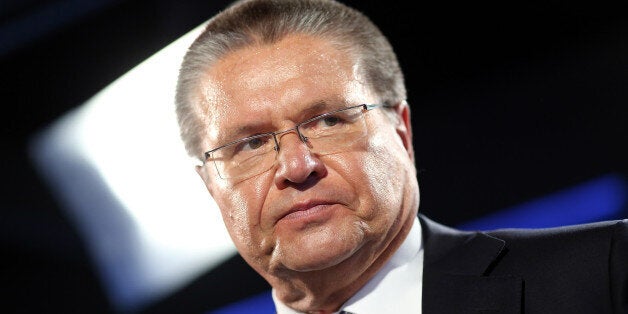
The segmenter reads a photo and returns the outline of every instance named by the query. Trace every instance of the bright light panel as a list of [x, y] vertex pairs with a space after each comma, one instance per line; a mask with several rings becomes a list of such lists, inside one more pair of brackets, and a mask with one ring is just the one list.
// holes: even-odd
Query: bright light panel
[[179, 67], [186, 49], [202, 29], [201, 25], [128, 72], [77, 109], [71, 112], [35, 137], [31, 144], [31, 155], [34, 162], [63, 203], [67, 213], [89, 245], [89, 249], [113, 304], [122, 312], [136, 309], [171, 292], [234, 254], [235, 249], [224, 227], [218, 209], [195, 172], [180, 140], [174, 110], [174, 93]]

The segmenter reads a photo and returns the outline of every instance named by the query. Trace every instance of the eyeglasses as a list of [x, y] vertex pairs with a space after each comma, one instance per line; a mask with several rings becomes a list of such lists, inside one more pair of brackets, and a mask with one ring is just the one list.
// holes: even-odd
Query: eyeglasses
[[349, 150], [354, 144], [367, 135], [367, 130], [363, 114], [378, 107], [390, 107], [385, 104], [363, 104], [336, 110], [316, 116], [300, 123], [292, 128], [286, 130], [260, 134], [255, 135], [237, 140], [208, 151], [205, 154], [206, 162], [212, 160], [221, 179], [245, 179], [269, 170], [275, 163], [278, 152], [280, 148], [277, 136], [294, 131], [298, 134], [300, 140], [308, 146], [311, 152], [321, 155], [336, 153]]

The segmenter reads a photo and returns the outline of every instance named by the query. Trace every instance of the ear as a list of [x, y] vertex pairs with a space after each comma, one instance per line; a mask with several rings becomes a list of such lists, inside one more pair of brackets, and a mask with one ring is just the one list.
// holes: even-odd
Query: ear
[[412, 135], [411, 115], [410, 110], [408, 103], [404, 100], [394, 107], [398, 118], [397, 120], [396, 131], [400, 137], [402, 141], [410, 158], [414, 163], [414, 155]]
[[198, 165], [194, 167], [196, 171], [203, 181], [208, 191], [213, 198], [213, 196], [212, 185], [210, 181], [210, 175], [205, 167], [205, 165]]

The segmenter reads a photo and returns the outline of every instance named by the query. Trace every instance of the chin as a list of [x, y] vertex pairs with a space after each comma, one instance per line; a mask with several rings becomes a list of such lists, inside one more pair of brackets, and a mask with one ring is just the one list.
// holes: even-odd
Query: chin
[[291, 270], [299, 272], [309, 272], [323, 270], [336, 266], [351, 257], [353, 255], [350, 253], [346, 253], [344, 254], [337, 254], [326, 256], [308, 256], [297, 262], [293, 264], [288, 266]]
[[293, 239], [283, 247], [278, 246], [274, 254], [284, 268], [298, 272], [306, 272], [322, 270], [337, 266], [356, 254], [356, 252], [362, 248], [365, 239], [363, 232], [355, 232], [341, 233], [328, 232], [321, 234], [308, 235], [298, 239]]

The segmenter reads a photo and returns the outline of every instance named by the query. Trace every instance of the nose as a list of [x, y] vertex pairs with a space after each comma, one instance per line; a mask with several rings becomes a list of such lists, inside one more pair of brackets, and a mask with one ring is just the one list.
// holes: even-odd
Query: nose
[[308, 143], [301, 140], [296, 132], [290, 132], [278, 136], [279, 146], [278, 157], [277, 155], [278, 168], [275, 174], [275, 184], [280, 188], [285, 188], [291, 186], [297, 186], [301, 187], [305, 184], [312, 184], [316, 182], [321, 178], [326, 175], [326, 168], [323, 162], [314, 154], [313, 154], [308, 146]]

